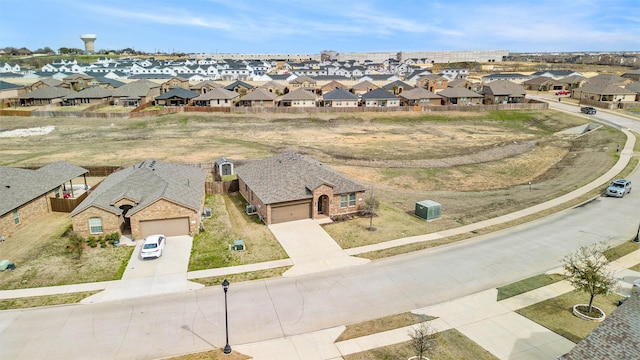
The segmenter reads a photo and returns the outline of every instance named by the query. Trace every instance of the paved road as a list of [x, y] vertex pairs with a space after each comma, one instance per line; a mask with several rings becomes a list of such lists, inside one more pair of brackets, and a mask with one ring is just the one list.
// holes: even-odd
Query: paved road
[[[585, 205], [521, 226], [442, 247], [381, 260], [351, 268], [301, 276], [232, 284], [229, 293], [229, 327], [231, 345], [289, 336], [384, 316], [439, 303], [498, 286], [557, 267], [562, 256], [580, 246], [603, 240], [614, 245], [634, 236], [638, 226], [640, 191], [634, 191], [624, 199], [598, 198]], [[74, 305], [0, 312], [0, 359], [64, 358], [121, 359], [148, 359], [224, 346], [224, 301], [222, 289], [214, 287], [172, 295], [125, 300], [87, 305]], [[640, 185], [640, 175], [636, 171], [630, 179]]]

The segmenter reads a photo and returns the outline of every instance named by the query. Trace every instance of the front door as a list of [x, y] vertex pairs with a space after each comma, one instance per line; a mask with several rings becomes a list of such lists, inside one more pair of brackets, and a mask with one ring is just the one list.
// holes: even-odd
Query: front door
[[326, 195], [321, 195], [318, 199], [317, 210], [317, 214], [328, 214], [328, 196]]

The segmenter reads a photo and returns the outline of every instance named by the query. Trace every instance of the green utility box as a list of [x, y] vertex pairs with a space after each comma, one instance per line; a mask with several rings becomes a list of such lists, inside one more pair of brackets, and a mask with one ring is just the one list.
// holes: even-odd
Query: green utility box
[[243, 240], [235, 240], [234, 243], [234, 250], [245, 250], [245, 244]]
[[14, 270], [16, 268], [15, 265], [8, 260], [4, 260], [0, 261], [0, 271], [10, 270]]
[[422, 200], [424, 201], [417, 202], [415, 206], [415, 214], [416, 216], [426, 220], [434, 220], [440, 218], [441, 214], [441, 204], [431, 200]]

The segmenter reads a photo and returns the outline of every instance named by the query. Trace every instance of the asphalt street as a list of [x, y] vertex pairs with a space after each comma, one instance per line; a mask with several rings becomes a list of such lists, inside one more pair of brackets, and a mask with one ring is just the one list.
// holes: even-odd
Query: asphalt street
[[[228, 295], [230, 344], [236, 345], [300, 334], [381, 317], [431, 305], [489, 289], [558, 267], [563, 256], [581, 246], [603, 241], [614, 246], [633, 237], [638, 229], [640, 191], [636, 190], [622, 199], [600, 197], [588, 203], [527, 224], [445, 246], [371, 262], [352, 267], [312, 274], [231, 284]], [[221, 287], [212, 287], [183, 293], [83, 305], [70, 305], [0, 312], [0, 359], [64, 358], [119, 359], [151, 359], [221, 347], [225, 344], [224, 296]], [[638, 124], [617, 116], [599, 112], [596, 116], [638, 131]], [[636, 171], [630, 178], [636, 184], [640, 184], [640, 174]], [[568, 111], [577, 112], [575, 107], [568, 107]]]

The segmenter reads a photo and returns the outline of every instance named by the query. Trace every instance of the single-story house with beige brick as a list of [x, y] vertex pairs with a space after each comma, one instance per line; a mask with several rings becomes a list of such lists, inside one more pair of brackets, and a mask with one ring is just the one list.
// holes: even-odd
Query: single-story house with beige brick
[[236, 167], [236, 173], [239, 183], [239, 190], [241, 194], [266, 225], [304, 219], [314, 219], [355, 213], [363, 209], [365, 205], [365, 187], [350, 179], [320, 162], [297, 153], [289, 152], [268, 158], [250, 161]]
[[[59, 161], [34, 170], [0, 166], [0, 217], [0, 238], [8, 238], [16, 231], [27, 225], [34, 220], [53, 211], [51, 203], [53, 198], [60, 199], [73, 194], [73, 179], [81, 176], [85, 176], [88, 170], [63, 161]], [[86, 188], [86, 178], [84, 184]]]
[[167, 236], [192, 235], [198, 232], [204, 205], [206, 170], [195, 167], [152, 160], [146, 160], [109, 175], [96, 187], [90, 195], [71, 212], [73, 230], [84, 237], [106, 235], [118, 232], [122, 235], [131, 234], [132, 239], [141, 239], [153, 234], [163, 234]]

